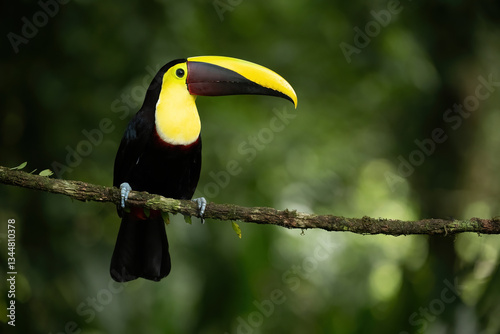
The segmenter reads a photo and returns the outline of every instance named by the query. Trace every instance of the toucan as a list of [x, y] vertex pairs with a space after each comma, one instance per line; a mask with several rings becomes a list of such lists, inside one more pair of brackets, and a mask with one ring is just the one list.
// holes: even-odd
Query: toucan
[[[118, 282], [126, 282], [140, 277], [154, 281], [159, 281], [170, 273], [171, 263], [164, 221], [160, 211], [151, 211], [147, 214], [139, 207], [126, 207], [126, 201], [131, 190], [148, 192], [176, 199], [191, 199], [195, 191], [199, 179], [201, 167], [201, 124], [195, 101], [197, 96], [217, 96], [243, 94], [267, 95], [285, 98], [297, 106], [297, 97], [291, 85], [278, 74], [262, 66], [246, 61], [234, 58], [217, 56], [198, 56], [185, 59], [173, 60], [162, 67], [154, 77], [146, 93], [143, 105], [128, 124], [118, 149], [115, 160], [113, 185], [120, 188], [121, 200], [117, 207], [119, 215], [122, 219], [111, 261], [110, 272], [113, 279]], [[194, 199], [198, 206], [201, 218], [205, 210], [206, 202], [204, 198]]]

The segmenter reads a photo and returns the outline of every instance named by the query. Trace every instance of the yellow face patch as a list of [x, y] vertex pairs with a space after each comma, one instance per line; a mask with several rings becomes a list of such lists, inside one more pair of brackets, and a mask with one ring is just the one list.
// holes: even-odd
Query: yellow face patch
[[170, 144], [177, 145], [189, 145], [198, 139], [201, 129], [201, 124], [198, 112], [195, 103], [196, 96], [190, 94], [186, 86], [187, 71], [187, 67], [186, 63], [180, 63], [170, 68], [164, 75], [162, 82], [162, 86], [156, 107], [155, 116], [156, 130], [161, 139]]

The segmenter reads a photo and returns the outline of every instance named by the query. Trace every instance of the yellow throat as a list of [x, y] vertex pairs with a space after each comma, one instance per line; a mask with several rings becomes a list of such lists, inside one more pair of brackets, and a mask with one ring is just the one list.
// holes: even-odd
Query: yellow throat
[[[181, 63], [170, 68], [164, 75], [161, 89], [155, 112], [155, 118], [156, 130], [161, 139], [170, 144], [175, 145], [188, 145], [196, 141], [200, 135], [201, 127], [201, 123], [195, 102], [196, 96], [190, 94], [186, 88], [187, 67], [186, 63]], [[185, 74], [179, 77], [180, 72]]]

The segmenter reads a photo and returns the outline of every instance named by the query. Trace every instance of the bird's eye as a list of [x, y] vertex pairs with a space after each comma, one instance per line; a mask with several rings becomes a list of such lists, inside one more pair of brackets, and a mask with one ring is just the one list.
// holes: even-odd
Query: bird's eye
[[182, 78], [184, 76], [185, 72], [183, 69], [180, 68], [176, 70], [176, 75], [178, 78]]

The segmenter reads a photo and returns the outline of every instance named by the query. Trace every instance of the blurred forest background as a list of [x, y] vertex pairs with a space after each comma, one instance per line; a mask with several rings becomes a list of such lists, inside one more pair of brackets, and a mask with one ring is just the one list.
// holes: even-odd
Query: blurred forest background
[[[267, 97], [245, 96], [198, 98], [204, 141], [202, 174], [197, 193], [212, 202], [294, 209], [310, 213], [407, 219], [492, 217], [500, 215], [500, 6], [497, 1], [246, 1], [240, 0], [190, 1], [139, 1], [44, 0], [4, 2], [1, 10], [0, 165], [12, 167], [28, 160], [27, 170], [52, 168], [62, 178], [111, 186], [114, 157], [127, 122], [140, 106], [154, 72], [170, 60], [198, 55], [225, 55], [252, 61], [276, 71], [291, 83], [300, 98], [297, 111], [288, 101]], [[0, 306], [1, 333], [422, 333], [500, 333], [500, 236], [469, 234], [445, 237], [409, 236], [370, 236], [241, 224], [243, 237], [239, 240], [228, 222], [186, 223], [176, 216], [167, 228], [173, 264], [172, 273], [158, 284], [140, 279], [125, 285], [114, 284], [109, 275], [109, 264], [120, 221], [112, 204], [82, 203], [60, 196], [0, 185], [0, 277], [5, 283], [7, 219], [16, 219], [17, 312], [15, 329], [6, 324], [7, 293], [2, 283]], [[238, 162], [238, 173], [223, 181], [230, 160]]]

